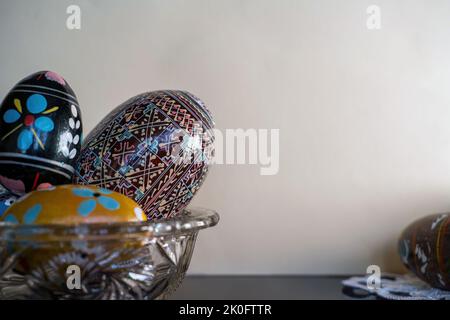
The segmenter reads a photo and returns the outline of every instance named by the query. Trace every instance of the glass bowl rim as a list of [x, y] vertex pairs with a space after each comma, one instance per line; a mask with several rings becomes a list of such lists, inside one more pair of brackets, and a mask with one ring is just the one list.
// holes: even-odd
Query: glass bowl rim
[[199, 207], [183, 209], [181, 214], [171, 218], [154, 221], [138, 222], [85, 223], [81, 224], [55, 224], [35, 225], [15, 224], [4, 222], [0, 222], [0, 242], [5, 241], [21, 242], [24, 241], [43, 241], [47, 242], [51, 241], [98, 240], [113, 240], [148, 238], [155, 238], [174, 235], [190, 234], [206, 228], [213, 227], [218, 223], [220, 218], [217, 212], [213, 210]]

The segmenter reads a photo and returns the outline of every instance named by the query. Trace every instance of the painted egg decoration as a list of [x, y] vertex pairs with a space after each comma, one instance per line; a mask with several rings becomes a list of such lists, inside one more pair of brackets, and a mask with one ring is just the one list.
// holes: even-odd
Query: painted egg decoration
[[131, 222], [146, 221], [146, 216], [137, 203], [123, 195], [109, 190], [93, 186], [67, 185], [62, 185], [47, 189], [34, 191], [24, 196], [15, 202], [3, 215], [0, 220], [6, 222], [17, 224], [63, 224], [98, 223], [125, 222]]
[[[2, 216], [0, 221], [15, 224], [35, 226], [62, 225], [66, 228], [72, 226], [77, 227], [81, 224], [114, 223], [122, 223], [146, 221], [146, 216], [142, 209], [132, 200], [121, 194], [97, 187], [73, 185], [62, 185], [43, 190], [39, 190], [26, 194], [15, 202]], [[133, 260], [136, 253], [142, 246], [143, 239], [123, 239], [111, 241], [115, 234], [110, 234], [111, 238], [105, 235], [105, 239], [88, 240], [82, 237], [74, 239], [68, 236], [67, 239], [61, 238], [55, 244], [53, 235], [44, 232], [34, 236], [32, 240], [13, 242], [9, 245], [10, 254], [19, 253], [14, 270], [22, 274], [32, 274], [39, 279], [51, 279], [59, 283], [55, 277], [58, 276], [65, 281], [67, 267], [74, 264], [81, 265], [89, 269], [104, 261], [106, 255], [110, 255], [114, 260], [117, 268], [116, 272], [122, 272], [120, 266], [124, 265]]]
[[81, 148], [82, 127], [80, 109], [74, 92], [65, 80], [55, 72], [47, 71], [40, 71], [20, 81], [7, 95], [0, 106], [0, 183], [10, 191], [17, 194], [24, 194], [33, 190], [47, 188], [52, 185], [67, 184], [72, 182], [75, 162]]
[[188, 204], [203, 182], [208, 171], [208, 165], [213, 157], [214, 147], [213, 121], [210, 113], [201, 100], [187, 91], [156, 91], [142, 94], [130, 99], [119, 106], [103, 119], [85, 139], [76, 167], [75, 183], [100, 186], [123, 194], [137, 202], [145, 212], [149, 220], [173, 217], [181, 212]]
[[434, 287], [446, 290], [450, 290], [450, 249], [449, 214], [437, 214], [425, 217], [414, 222], [404, 230], [399, 240], [398, 246], [401, 259], [405, 266], [421, 279]]

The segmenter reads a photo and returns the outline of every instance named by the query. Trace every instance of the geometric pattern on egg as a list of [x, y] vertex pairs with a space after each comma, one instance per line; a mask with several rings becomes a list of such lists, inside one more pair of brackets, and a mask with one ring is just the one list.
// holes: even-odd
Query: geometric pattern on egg
[[78, 184], [95, 185], [121, 193], [136, 201], [144, 211], [150, 221], [179, 215], [189, 203], [204, 181], [214, 152], [214, 137], [212, 116], [202, 101], [189, 92], [174, 90], [164, 90], [145, 93], [130, 99], [116, 108], [99, 123], [84, 140], [82, 149], [75, 168], [76, 174], [74, 182]]

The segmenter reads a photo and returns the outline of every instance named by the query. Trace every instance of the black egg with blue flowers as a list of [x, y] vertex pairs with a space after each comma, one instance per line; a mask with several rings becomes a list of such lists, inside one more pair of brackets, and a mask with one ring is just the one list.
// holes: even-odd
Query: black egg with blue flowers
[[11, 89], [0, 106], [0, 183], [11, 192], [20, 195], [34, 190], [45, 189], [51, 186], [70, 183], [74, 173], [74, 165], [80, 150], [82, 134], [82, 126], [80, 108], [74, 92], [63, 77], [52, 71], [41, 71], [25, 78]]

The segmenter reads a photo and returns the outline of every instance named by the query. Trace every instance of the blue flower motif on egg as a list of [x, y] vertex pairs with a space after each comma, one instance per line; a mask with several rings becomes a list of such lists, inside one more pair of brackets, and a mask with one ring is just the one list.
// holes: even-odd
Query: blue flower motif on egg
[[[41, 204], [37, 204], [32, 207], [28, 209], [23, 217], [23, 219], [22, 223], [27, 224], [32, 224], [35, 222], [42, 210], [42, 206]], [[10, 213], [5, 217], [4, 221], [9, 223], [18, 224], [20, 223], [16, 216], [12, 213]]]
[[25, 114], [20, 100], [18, 99], [14, 99], [14, 103], [15, 109], [8, 109], [3, 115], [4, 122], [8, 124], [12, 124], [17, 122], [22, 119], [22, 123], [20, 123], [2, 137], [3, 140], [16, 131], [20, 129], [21, 131], [17, 139], [17, 146], [22, 152], [26, 152], [32, 145], [35, 141], [44, 151], [45, 147], [40, 134], [45, 134], [54, 130], [54, 121], [47, 115], [56, 111], [60, 108], [55, 106], [47, 110], [48, 104], [46, 98], [40, 94], [34, 94], [29, 96], [26, 102], [26, 108], [29, 114]]
[[79, 214], [85, 217], [89, 216], [95, 209], [98, 203], [107, 210], [112, 211], [118, 210], [120, 207], [120, 203], [114, 199], [107, 196], [113, 192], [106, 189], [99, 189], [98, 193], [89, 189], [85, 188], [78, 188], [73, 190], [73, 193], [77, 196], [87, 199], [81, 202], [77, 210]]

